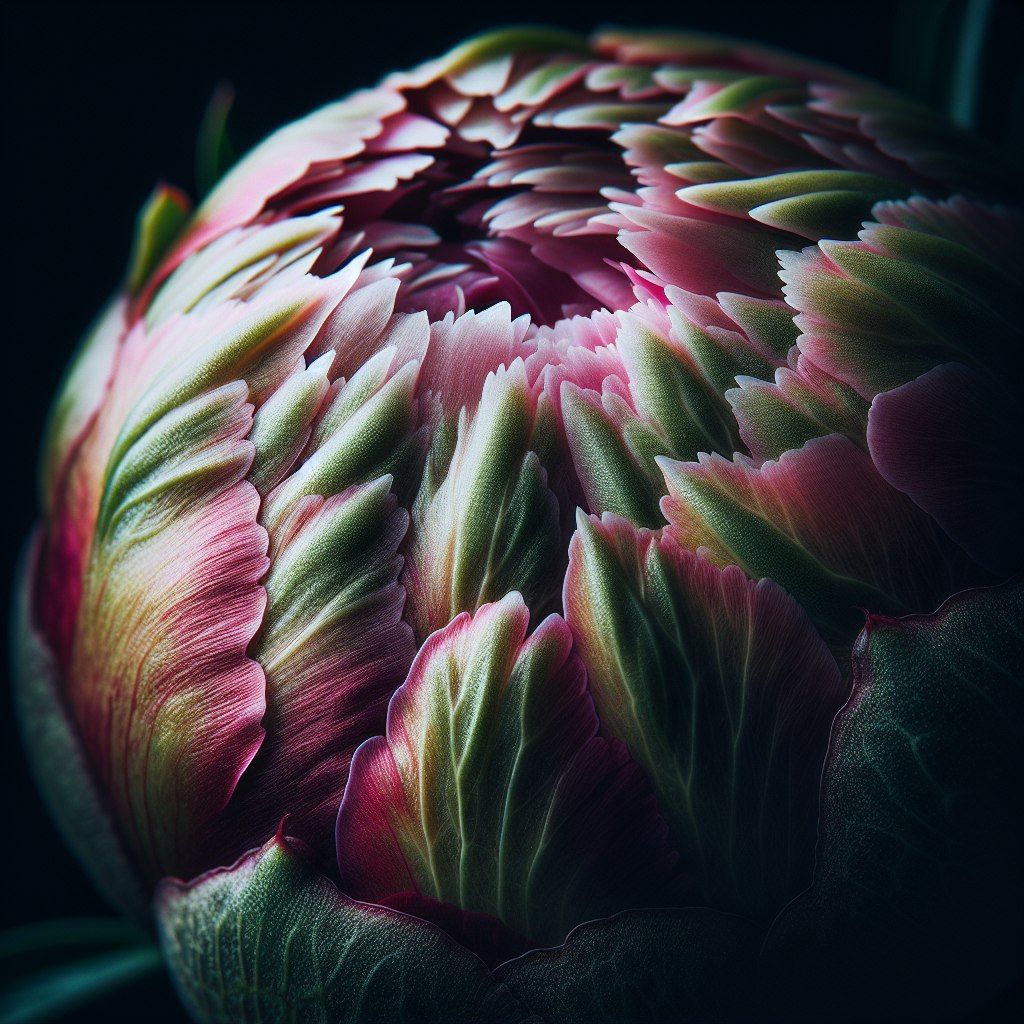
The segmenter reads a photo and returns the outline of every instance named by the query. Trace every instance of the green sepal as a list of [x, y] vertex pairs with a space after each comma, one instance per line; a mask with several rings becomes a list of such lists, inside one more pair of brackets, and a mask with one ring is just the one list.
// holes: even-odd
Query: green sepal
[[871, 616], [854, 649], [855, 692], [834, 727], [831, 756], [825, 770], [816, 873], [812, 888], [781, 915], [766, 943], [763, 971], [768, 997], [800, 1019], [966, 1020], [981, 1010], [1019, 976], [1024, 891], [1020, 736], [1024, 733], [1024, 587], [1011, 583], [995, 589], [962, 592], [933, 614], [894, 619]]
[[242, 1024], [259, 1021], [289, 1021], [295, 1024], [368, 1024], [372, 1022], [510, 1022], [526, 1020], [508, 991], [494, 981], [481, 961], [431, 925], [412, 917], [349, 899], [316, 870], [293, 841], [276, 838], [228, 868], [211, 872], [189, 883], [165, 880], [156, 896], [159, 940], [176, 987], [192, 1018], [202, 1024]]
[[206, 197], [235, 161], [227, 130], [227, 122], [234, 99], [234, 89], [230, 84], [221, 83], [214, 90], [209, 99], [200, 124], [196, 142], [195, 167], [196, 184], [200, 197]]

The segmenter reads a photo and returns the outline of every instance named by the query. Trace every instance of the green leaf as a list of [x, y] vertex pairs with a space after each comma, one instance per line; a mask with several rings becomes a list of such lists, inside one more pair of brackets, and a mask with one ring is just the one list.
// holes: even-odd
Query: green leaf
[[39, 971], [6, 988], [0, 995], [0, 1024], [28, 1024], [35, 1021], [51, 1021], [112, 990], [161, 969], [162, 960], [159, 950], [151, 946], [121, 950], [92, 957], [58, 968]]
[[196, 183], [200, 196], [207, 195], [234, 162], [234, 155], [227, 131], [227, 122], [234, 99], [234, 89], [230, 84], [220, 83], [213, 92], [202, 117], [197, 138], [195, 163]]
[[758, 932], [748, 921], [704, 908], [693, 909], [632, 911], [577, 927], [562, 947], [531, 952], [498, 968], [495, 976], [548, 1024], [576, 1024], [582, 1020], [596, 1024], [659, 1024], [666, 1021], [692, 1021], [750, 1019], [753, 1007], [751, 1001]]
[[11, 1024], [54, 1019], [109, 991], [155, 971], [162, 965], [161, 955], [141, 929], [120, 918], [62, 918], [18, 927], [0, 934], [0, 1024]]
[[179, 993], [194, 1019], [205, 1024], [242, 1024], [252, 1021], [320, 1022], [324, 1024], [380, 1022], [524, 1021], [507, 990], [495, 983], [481, 961], [433, 927], [417, 919], [377, 906], [359, 903], [343, 895], [287, 841], [276, 838], [227, 869], [212, 872], [192, 882], [166, 881], [156, 894], [160, 942]]
[[185, 223], [190, 213], [190, 205], [186, 196], [179, 190], [167, 185], [160, 185], [153, 192], [138, 215], [134, 240], [127, 273], [127, 287], [133, 295], [141, 289]]
[[1021, 737], [1024, 723], [1024, 588], [1008, 585], [997, 589], [961, 593], [932, 615], [900, 619], [870, 618], [854, 650], [855, 687], [852, 699], [837, 723], [825, 782], [816, 876], [813, 888], [778, 920], [768, 942], [765, 974], [788, 1003], [798, 999], [819, 1020], [839, 1009], [856, 1020], [877, 1016], [880, 1002], [892, 1019], [961, 1019], [1014, 981], [1021, 961], [1022, 853]]

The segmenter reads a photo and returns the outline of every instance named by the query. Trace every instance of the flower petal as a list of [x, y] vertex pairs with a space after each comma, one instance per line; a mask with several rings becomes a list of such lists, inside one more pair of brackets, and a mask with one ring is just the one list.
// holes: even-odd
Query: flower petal
[[731, 461], [715, 454], [692, 464], [660, 460], [670, 492], [661, 505], [673, 536], [686, 548], [703, 549], [719, 564], [737, 564], [752, 578], [772, 577], [797, 599], [826, 637], [841, 644], [853, 640], [862, 606], [893, 613], [932, 609], [957, 588], [985, 580], [985, 574], [909, 499], [884, 481], [866, 453], [844, 436], [819, 437], [759, 467], [740, 454]]
[[771, 581], [752, 582], [735, 566], [720, 569], [701, 556], [681, 549], [669, 538], [608, 515], [599, 520], [580, 515], [565, 586], [566, 615], [587, 668], [604, 733], [624, 741], [649, 774], [685, 868], [697, 877], [697, 902], [767, 919], [810, 880], [817, 818], [818, 768], [823, 763], [831, 722], [844, 697], [838, 667], [796, 603]]
[[408, 618], [420, 639], [448, 624], [459, 612], [472, 612], [517, 588], [537, 614], [549, 609], [558, 595], [560, 549], [559, 508], [535, 449], [544, 441], [538, 434], [537, 399], [528, 386], [524, 364], [519, 359], [507, 370], [503, 367], [487, 377], [476, 413], [460, 415], [453, 451], [444, 429], [438, 431], [419, 495], [413, 507], [413, 534], [407, 550], [403, 580], [409, 592]]
[[597, 720], [580, 663], [571, 652], [572, 638], [563, 620], [551, 615], [527, 638], [529, 612], [519, 595], [513, 594], [470, 615], [463, 614], [427, 641], [388, 710], [387, 735], [369, 741], [357, 751], [338, 819], [337, 848], [343, 889], [360, 899], [374, 900], [409, 891], [492, 915], [537, 943], [560, 942], [574, 924], [629, 907], [663, 901], [671, 890], [674, 858], [665, 844], [664, 828], [642, 775], [621, 744], [597, 736]]
[[1024, 465], [1019, 458], [1007, 457], [1005, 445], [1017, 425], [1012, 413], [1012, 399], [993, 390], [982, 377], [960, 364], [947, 363], [892, 391], [878, 395], [872, 403], [867, 426], [867, 439], [872, 459], [887, 482], [909, 496], [980, 562], [996, 572], [1017, 571], [1024, 563], [1024, 539], [1021, 535], [1017, 499], [1024, 491]]
[[291, 813], [290, 830], [328, 859], [333, 852], [332, 831], [354, 748], [383, 728], [388, 700], [404, 679], [415, 652], [412, 631], [402, 618], [404, 591], [396, 582], [403, 559], [396, 553], [407, 528], [408, 516], [390, 493], [390, 476], [327, 498], [307, 498], [272, 537], [273, 562], [264, 582], [268, 601], [259, 636], [250, 652], [266, 674], [266, 713], [262, 722], [267, 736], [228, 807], [224, 827], [232, 836], [230, 849], [243, 849], [256, 844], [287, 813]]

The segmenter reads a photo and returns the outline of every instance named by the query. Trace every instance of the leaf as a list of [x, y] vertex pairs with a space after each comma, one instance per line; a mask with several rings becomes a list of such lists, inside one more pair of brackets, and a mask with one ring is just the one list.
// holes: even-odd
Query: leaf
[[498, 918], [521, 935], [540, 943], [559, 942], [580, 921], [671, 898], [675, 859], [664, 842], [665, 829], [644, 778], [621, 743], [597, 736], [597, 719], [568, 628], [558, 616], [548, 616], [527, 639], [529, 611], [517, 593], [460, 617], [427, 640], [389, 708], [386, 736], [368, 741], [356, 752], [338, 819], [338, 857], [343, 889], [359, 898], [377, 902], [408, 891]]
[[666, 1021], [754, 1020], [753, 990], [759, 931], [744, 919], [705, 909], [627, 911], [612, 918], [585, 924], [574, 930], [561, 947], [530, 952], [497, 968], [495, 976], [548, 1024], [575, 1024], [582, 1020], [598, 1024], [661, 1024]]
[[155, 189], [138, 215], [134, 240], [127, 273], [127, 288], [133, 296], [140, 291], [187, 220], [191, 206], [186, 196], [179, 190], [167, 185], [160, 185]]
[[234, 89], [230, 84], [220, 83], [212, 93], [203, 114], [196, 141], [195, 168], [196, 186], [201, 197], [210, 192], [235, 160], [227, 129], [228, 118], [235, 98]]
[[1024, 725], [1024, 592], [1019, 584], [958, 594], [933, 615], [891, 619], [870, 615], [854, 651], [855, 693], [837, 723], [824, 782], [822, 820], [814, 887], [777, 921], [767, 947], [766, 972], [782, 999], [821, 1020], [837, 1012], [856, 1020], [877, 1016], [881, 1005], [894, 1019], [960, 1019], [982, 1007], [1019, 974], [1024, 897], [1020, 736]]
[[163, 963], [160, 951], [150, 944], [96, 954], [61, 966], [43, 969], [24, 976], [0, 989], [0, 1024], [25, 1024], [53, 1021], [111, 991], [161, 970]]
[[671, 841], [680, 851], [682, 868], [696, 880], [696, 902], [765, 919], [810, 881], [818, 799], [817, 778], [825, 756], [830, 724], [844, 697], [837, 665], [797, 604], [771, 581], [752, 582], [736, 566], [720, 569], [699, 555], [680, 549], [669, 536], [637, 529], [616, 516], [589, 519], [580, 514], [564, 591], [566, 614], [587, 669], [603, 732], [622, 740], [645, 769], [669, 824]]
[[293, 841], [276, 838], [230, 867], [211, 872], [190, 883], [168, 880], [159, 888], [156, 900], [159, 940], [178, 991], [193, 1018], [203, 1024], [242, 1024], [246, 1022], [287, 1020], [300, 1024], [401, 1022], [526, 1021], [508, 992], [495, 983], [482, 963], [431, 925], [404, 914], [351, 900], [312, 867]]

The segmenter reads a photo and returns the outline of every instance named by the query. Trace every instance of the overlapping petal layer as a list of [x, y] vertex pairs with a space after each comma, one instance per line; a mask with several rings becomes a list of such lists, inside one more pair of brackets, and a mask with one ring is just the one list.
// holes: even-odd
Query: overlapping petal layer
[[670, 537], [639, 530], [615, 516], [592, 521], [583, 516], [571, 549], [565, 592], [566, 615], [579, 644], [604, 732], [622, 739], [647, 771], [686, 867], [698, 880], [697, 903], [769, 917], [809, 881], [817, 817], [817, 776], [806, 769], [823, 760], [832, 719], [846, 697], [837, 665], [797, 604], [769, 579], [754, 583], [733, 565], [721, 570], [701, 555], [680, 548]]
[[[1006, 516], [1013, 401], [1006, 356], [1020, 342], [1021, 217], [996, 200], [1013, 185], [988, 151], [938, 117], [880, 88], [782, 53], [679, 33], [605, 32], [588, 41], [559, 32], [525, 29], [487, 36], [281, 129], [235, 167], [188, 221], [185, 199], [160, 188], [143, 211], [125, 288], [87, 338], [54, 411], [43, 466], [43, 522], [24, 597], [33, 653], [22, 700], [41, 743], [75, 745], [90, 813], [66, 817], [80, 849], [90, 822], [103, 822], [103, 849], [132, 864], [135, 894], [167, 872], [191, 876], [265, 844], [281, 819], [327, 863], [350, 893], [429, 918], [494, 961], [611, 912], [703, 901], [765, 922], [810, 879], [819, 776], [850, 650], [864, 614], [929, 613], [957, 589], [1001, 576], [1019, 563], [1019, 532]], [[176, 951], [208, 908], [296, 896], [318, 921], [326, 903], [350, 920], [353, 940], [392, 934], [297, 870], [280, 840], [232, 869], [163, 900], [167, 941]], [[553, 962], [603, 947], [607, 934], [690, 936], [693, 917], [624, 916], [505, 976], [525, 993]], [[717, 917], [714, 933], [749, 947], [744, 928]], [[43, 698], [61, 702], [53, 731], [38, 727]], [[293, 1004], [277, 989], [263, 1008]]]
[[409, 891], [495, 917], [538, 944], [559, 943], [574, 925], [592, 918], [673, 897], [674, 862], [654, 800], [641, 771], [620, 742], [601, 737], [583, 666], [573, 652], [570, 632], [560, 617], [549, 617], [528, 637], [529, 610], [515, 593], [468, 616], [464, 613], [427, 641], [389, 709], [386, 736], [370, 740], [356, 754], [338, 819], [337, 851], [343, 889], [358, 898], [378, 903]]

